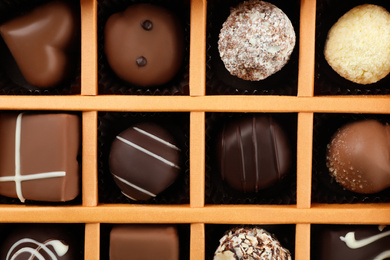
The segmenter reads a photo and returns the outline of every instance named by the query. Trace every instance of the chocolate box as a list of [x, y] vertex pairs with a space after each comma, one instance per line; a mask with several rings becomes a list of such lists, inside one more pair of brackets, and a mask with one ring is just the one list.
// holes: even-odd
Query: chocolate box
[[[76, 223], [85, 224], [84, 249], [84, 260], [104, 259], [101, 254], [108, 236], [107, 225], [120, 224], [176, 224], [189, 226], [187, 233], [189, 239], [183, 241], [188, 245], [180, 247], [188, 251], [183, 258], [194, 260], [212, 259], [215, 248], [210, 248], [208, 233], [213, 233], [216, 241], [226, 228], [237, 225], [269, 225], [283, 228], [285, 224], [294, 235], [289, 234], [294, 260], [310, 260], [312, 226], [330, 224], [383, 225], [390, 224], [390, 205], [379, 198], [365, 202], [364, 198], [355, 200], [325, 202], [317, 197], [313, 176], [317, 160], [313, 147], [314, 140], [321, 139], [315, 133], [317, 114], [370, 114], [385, 115], [390, 112], [390, 101], [386, 91], [366, 91], [353, 87], [353, 91], [340, 92], [325, 82], [320, 59], [322, 42], [318, 30], [324, 27], [316, 17], [326, 17], [322, 10], [338, 9], [337, 1], [323, 0], [312, 0], [290, 1], [296, 11], [293, 21], [298, 38], [294, 56], [296, 64], [292, 64], [291, 72], [297, 66], [297, 74], [291, 75], [290, 89], [287, 93], [279, 91], [258, 91], [250, 94], [247, 90], [206, 92], [212, 70], [208, 65], [210, 57], [208, 47], [210, 8], [218, 5], [217, 1], [195, 0], [183, 1], [189, 8], [189, 75], [188, 80], [189, 94], [183, 91], [178, 95], [149, 95], [128, 95], [102, 94], [98, 92], [99, 65], [98, 4], [105, 1], [91, 0], [80, 0], [81, 22], [81, 90], [80, 94], [60, 95], [0, 95], [0, 111], [54, 111], [58, 112], [77, 111], [82, 115], [82, 202], [77, 205], [27, 205], [1, 204], [0, 222], [4, 224], [13, 223]], [[162, 112], [189, 113], [189, 204], [159, 204], [102, 203], [99, 199], [98, 170], [102, 164], [99, 160], [98, 116], [100, 112], [124, 112], [145, 113]], [[205, 203], [206, 191], [207, 150], [206, 119], [208, 113], [275, 113], [296, 115], [296, 152], [295, 160], [296, 185], [293, 193], [296, 198], [290, 203], [251, 204], [219, 204]], [[343, 1], [351, 8], [359, 3], [352, 1]], [[218, 4], [233, 5], [238, 1], [231, 1]], [[277, 4], [284, 1], [269, 1]]]

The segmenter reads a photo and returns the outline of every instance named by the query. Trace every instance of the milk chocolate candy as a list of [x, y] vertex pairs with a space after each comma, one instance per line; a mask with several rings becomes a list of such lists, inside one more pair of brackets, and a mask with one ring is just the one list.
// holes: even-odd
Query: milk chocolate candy
[[10, 234], [6, 234], [2, 233], [3, 242], [0, 248], [0, 259], [9, 260], [27, 260], [31, 259], [48, 260], [79, 260], [83, 259], [79, 252], [80, 252], [80, 248], [79, 243], [69, 230], [66, 230], [64, 226], [51, 224], [21, 224], [18, 228], [10, 230]]
[[171, 260], [179, 260], [179, 244], [178, 235], [176, 229], [172, 226], [139, 225], [117, 225], [112, 228], [110, 235], [110, 260], [123, 260], [132, 259], [137, 260], [148, 259]]
[[178, 147], [172, 135], [164, 128], [157, 124], [144, 122], [133, 126], [122, 132], [116, 137], [112, 144], [109, 156], [109, 167], [116, 183], [124, 195], [134, 200], [147, 200], [155, 196], [170, 186], [177, 178], [181, 171], [181, 151]]
[[327, 166], [330, 173], [341, 186], [348, 190], [365, 194], [376, 193], [390, 186], [390, 127], [375, 120], [365, 120], [348, 124], [338, 130], [332, 139], [328, 146], [327, 155]]
[[390, 258], [390, 229], [379, 226], [335, 225], [327, 225], [320, 228], [314, 236], [312, 240], [312, 259], [323, 260], [343, 260], [347, 259], [362, 260], [381, 260]]
[[72, 53], [76, 47], [79, 30], [79, 20], [71, 6], [65, 2], [57, 1], [52, 1], [44, 5], [37, 7], [30, 12], [6, 22], [0, 26], [0, 33], [9, 49], [19, 68], [26, 81], [32, 85], [41, 88], [47, 88], [56, 86], [68, 78], [70, 75], [75, 63], [72, 56]]
[[104, 48], [107, 60], [111, 68], [118, 77], [132, 84], [145, 87], [162, 85], [170, 81], [178, 71], [182, 62], [184, 51], [184, 36], [183, 29], [178, 18], [170, 11], [161, 7], [149, 4], [135, 4], [128, 7], [125, 11], [114, 14], [108, 19], [105, 28], [105, 35]]
[[246, 192], [258, 192], [259, 190], [271, 187], [283, 179], [289, 169], [291, 162], [291, 149], [287, 138], [283, 130], [274, 120], [271, 116], [257, 114], [227, 123], [223, 128], [218, 140], [217, 147], [218, 163], [222, 179], [226, 181], [230, 186], [238, 190]]
[[68, 201], [74, 199], [79, 193], [79, 168], [77, 157], [79, 153], [80, 143], [80, 121], [78, 116], [69, 114], [9, 113], [4, 113], [0, 115], [0, 141], [1, 145], [0, 154], [0, 195], [15, 198], [19, 198], [22, 203], [26, 200], [47, 201]]

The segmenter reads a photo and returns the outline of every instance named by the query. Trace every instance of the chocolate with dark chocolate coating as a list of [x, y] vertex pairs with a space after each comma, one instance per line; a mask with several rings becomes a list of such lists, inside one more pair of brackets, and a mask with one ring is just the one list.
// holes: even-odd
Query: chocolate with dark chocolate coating
[[345, 125], [336, 132], [328, 146], [327, 155], [327, 166], [330, 173], [341, 186], [348, 190], [365, 194], [375, 193], [381, 191], [390, 186], [390, 126], [382, 124], [375, 120], [365, 120], [363, 121], [355, 122]]
[[184, 52], [184, 31], [178, 18], [171, 11], [161, 7], [149, 4], [135, 4], [130, 6], [124, 11], [111, 15], [107, 21], [105, 27], [104, 49], [108, 63], [118, 77], [132, 84], [145, 87], [162, 85], [170, 81], [177, 73], [182, 63]]
[[75, 51], [79, 30], [79, 20], [72, 6], [64, 1], [52, 1], [34, 9], [30, 12], [6, 22], [0, 25], [0, 33], [10, 51], [26, 81], [35, 87], [44, 88], [48, 88], [56, 86], [69, 78], [73, 69], [75, 64], [73, 54]]
[[73, 200], [80, 193], [80, 168], [77, 158], [79, 154], [81, 139], [81, 124], [80, 119], [77, 115], [62, 113], [29, 113], [0, 113], [0, 195], [15, 198], [19, 198], [22, 203], [26, 200], [47, 201], [57, 202]]
[[159, 125], [152, 123], [140, 123], [129, 128], [118, 135], [113, 142], [111, 148], [109, 156], [109, 167], [116, 183], [124, 195], [134, 200], [147, 200], [159, 194], [171, 185], [177, 178], [181, 171], [181, 151], [178, 147], [174, 138], [167, 130]]
[[284, 132], [270, 115], [254, 115], [230, 122], [224, 126], [218, 140], [217, 147], [218, 163], [222, 179], [226, 181], [230, 186], [238, 190], [246, 192], [258, 192], [259, 190], [271, 187], [283, 179], [287, 173], [291, 164], [291, 149], [287, 138]]
[[360, 260], [374, 260], [390, 259], [390, 232], [388, 228], [382, 229], [383, 227], [374, 225], [370, 226], [346, 225], [324, 225], [312, 235], [312, 259], [321, 260], [343, 260], [347, 259]]
[[11, 229], [9, 234], [2, 233], [2, 240], [3, 242], [0, 247], [0, 259], [9, 260], [26, 260], [30, 259], [59, 260], [77, 260], [82, 258], [80, 242], [65, 226], [52, 224], [23, 224], [14, 229]]
[[141, 259], [177, 260], [179, 259], [179, 240], [176, 228], [172, 226], [148, 225], [117, 225], [112, 228], [110, 235], [110, 260]]

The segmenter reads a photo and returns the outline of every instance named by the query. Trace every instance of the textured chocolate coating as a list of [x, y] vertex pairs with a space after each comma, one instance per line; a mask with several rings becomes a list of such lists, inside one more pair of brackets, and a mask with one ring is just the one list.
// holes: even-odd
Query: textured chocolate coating
[[312, 240], [312, 259], [323, 260], [343, 260], [347, 259], [362, 260], [381, 260], [390, 258], [390, 232], [388, 228], [382, 230], [383, 226], [376, 226], [334, 225], [327, 225], [321, 228]]
[[285, 134], [279, 125], [268, 115], [255, 115], [231, 122], [225, 125], [218, 140], [217, 147], [218, 163], [220, 168], [222, 179], [235, 189], [247, 192], [255, 192], [272, 186], [281, 180], [288, 172], [291, 161], [291, 152], [288, 140]]
[[377, 121], [373, 120], [366, 120], [349, 124], [339, 129], [333, 137], [328, 147], [327, 156], [327, 166], [331, 175], [336, 179], [336, 181], [346, 189], [356, 192], [365, 194], [378, 192], [390, 186], [390, 129], [388, 125], [383, 125]]
[[[105, 27], [105, 37], [104, 48], [108, 63], [117, 76], [130, 83], [140, 86], [155, 86], [164, 84], [171, 80], [179, 70], [183, 58], [184, 50], [184, 33], [179, 20], [173, 13], [166, 9], [161, 7], [148, 4], [133, 4], [124, 11], [114, 14], [107, 20]], [[138, 61], [139, 57], [143, 57], [148, 62], [140, 66]]]
[[79, 183], [80, 169], [77, 159], [79, 153], [81, 136], [80, 131], [80, 120], [77, 115], [63, 114], [4, 113], [0, 115], [0, 141], [1, 145], [0, 154], [0, 195], [15, 198], [19, 198], [23, 203], [25, 199], [40, 201], [68, 201], [74, 199], [79, 193]]
[[110, 235], [110, 260], [144, 259], [175, 260], [179, 260], [179, 241], [176, 229], [172, 226], [144, 225], [117, 225], [112, 228]]
[[1, 25], [0, 26], [0, 33], [13, 56], [22, 74], [28, 83], [39, 88], [47, 88], [56, 86], [68, 78], [73, 68], [75, 63], [71, 54], [76, 47], [79, 29], [79, 20], [71, 6], [65, 2], [57, 1], [52, 1], [35, 9], [24, 15], [13, 19]]
[[260, 228], [251, 228], [238, 228], [230, 230], [220, 239], [220, 244], [214, 255], [214, 260], [236, 260], [247, 259], [260, 260], [264, 259], [283, 260], [292, 260], [291, 255], [288, 249], [282, 247], [279, 241], [275, 237], [265, 230]]
[[289, 59], [295, 45], [296, 36], [291, 22], [285, 13], [273, 4], [267, 2], [257, 1], [246, 1], [231, 9], [231, 13], [223, 25], [219, 35], [218, 48], [221, 58], [227, 70], [233, 75], [245, 80], [258, 81], [266, 78], [282, 69]]
[[181, 152], [174, 139], [169, 132], [159, 125], [151, 123], [141, 123], [129, 128], [118, 135], [112, 144], [109, 157], [109, 167], [115, 181], [124, 195], [134, 200], [147, 200], [163, 191], [175, 181], [181, 171], [180, 164], [181, 156]]
[[17, 228], [12, 230], [9, 235], [2, 233], [3, 242], [0, 248], [0, 259], [9, 260], [28, 260], [33, 259], [56, 260], [74, 260], [83, 259], [79, 252], [80, 252], [80, 246], [78, 240], [67, 230], [62, 226], [50, 224], [30, 224], [28, 225], [24, 224]]

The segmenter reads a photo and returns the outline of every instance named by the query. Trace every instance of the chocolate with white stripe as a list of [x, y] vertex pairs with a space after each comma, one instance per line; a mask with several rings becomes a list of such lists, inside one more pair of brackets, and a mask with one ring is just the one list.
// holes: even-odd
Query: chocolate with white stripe
[[218, 140], [217, 146], [218, 162], [222, 179], [226, 181], [230, 186], [238, 190], [246, 192], [256, 192], [262, 189], [268, 188], [279, 182], [288, 172], [291, 162], [291, 149], [287, 137], [279, 125], [268, 115], [258, 114], [246, 117], [239, 120], [230, 122], [224, 126]]
[[133, 200], [147, 200], [154, 197], [167, 188], [175, 181], [181, 171], [180, 164], [181, 150], [178, 148], [174, 139], [168, 131], [159, 125], [151, 123], [140, 123], [129, 128], [118, 135], [113, 142], [111, 148], [109, 158], [109, 167], [116, 183], [121, 190], [123, 194]]

